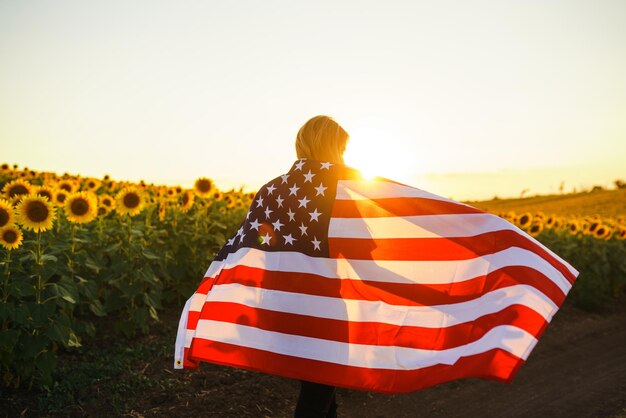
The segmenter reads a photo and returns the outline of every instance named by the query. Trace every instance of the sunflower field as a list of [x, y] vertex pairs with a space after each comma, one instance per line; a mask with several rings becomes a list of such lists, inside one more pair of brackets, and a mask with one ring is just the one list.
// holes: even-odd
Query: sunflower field
[[107, 176], [101, 179], [34, 171], [4, 164], [0, 169], [0, 267], [2, 274], [0, 284], [0, 371], [4, 385], [16, 387], [25, 384], [50, 385], [58, 351], [80, 349], [82, 340], [96, 335], [95, 317], [110, 317], [120, 338], [132, 337], [137, 332], [147, 332], [152, 324], [159, 321], [159, 311], [164, 304], [181, 306], [194, 290], [213, 257], [244, 217], [253, 196], [239, 191], [219, 191], [209, 178], [198, 178], [193, 189], [114, 181]]
[[[116, 181], [106, 176], [102, 179], [35, 171], [6, 164], [0, 166], [0, 296], [0, 375], [6, 387], [51, 387], [58, 354], [64, 350], [80, 350], [82, 342], [98, 334], [97, 324], [105, 317], [114, 327], [116, 338], [129, 339], [138, 333], [147, 333], [159, 320], [159, 314], [165, 306], [181, 307], [186, 299], [195, 289], [215, 254], [241, 222], [254, 196], [241, 190], [219, 191], [209, 178], [198, 178], [193, 189]], [[581, 273], [567, 300], [580, 307], [590, 310], [601, 310], [626, 292], [626, 219], [595, 216], [562, 217], [540, 213], [497, 213], [533, 236], [573, 265]]]

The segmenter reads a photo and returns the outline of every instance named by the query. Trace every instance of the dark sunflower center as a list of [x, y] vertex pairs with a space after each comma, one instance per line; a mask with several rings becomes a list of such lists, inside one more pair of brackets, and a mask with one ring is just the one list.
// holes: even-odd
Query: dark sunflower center
[[9, 197], [13, 198], [14, 196], [28, 194], [28, 190], [25, 186], [21, 185], [15, 185], [9, 189]]
[[104, 207], [99, 207], [98, 210], [98, 215], [102, 215], [106, 214], [107, 211], [106, 210]]
[[539, 231], [539, 225], [533, 225], [531, 228], [531, 232], [533, 232], [534, 233]]
[[61, 193], [57, 195], [57, 201], [61, 203], [63, 203], [66, 199], [66, 195], [62, 193]]
[[524, 224], [528, 223], [529, 219], [529, 217], [525, 215], [520, 218], [520, 224], [524, 225]]
[[89, 210], [89, 204], [86, 200], [82, 199], [79, 198], [72, 201], [70, 207], [72, 214], [79, 216], [85, 215]]
[[9, 219], [9, 214], [7, 210], [3, 208], [0, 208], [0, 227], [6, 226], [5, 225], [8, 223]]
[[598, 228], [596, 232], [598, 236], [605, 235], [603, 234], [607, 231], [602, 227]]
[[1, 166], [3, 170], [7, 170], [9, 169], [9, 165], [7, 164], [2, 164], [2, 166]]
[[187, 205], [189, 201], [189, 197], [188, 194], [184, 194], [182, 198], [182, 201], [183, 205]]
[[37, 194], [44, 197], [47, 197], [50, 202], [52, 199], [52, 198], [51, 194], [47, 191], [38, 191]]
[[205, 193], [211, 190], [211, 182], [207, 180], [199, 180], [197, 184], [197, 187], [199, 191]]
[[111, 207], [112, 202], [111, 201], [110, 199], [106, 198], [102, 200], [102, 204], [107, 207]]
[[65, 184], [61, 184], [60, 188], [68, 192], [70, 192], [72, 191], [72, 187], [68, 184], [64, 183]]
[[17, 241], [18, 237], [17, 233], [13, 230], [9, 229], [4, 232], [2, 236], [3, 240], [8, 243], [11, 244], [15, 243]]
[[592, 223], [589, 229], [591, 232], [596, 231], [594, 230], [598, 227], [598, 223], [594, 223], [596, 222]]
[[88, 183], [88, 187], [91, 188], [95, 188], [96, 185], [95, 182], [91, 181]]
[[49, 211], [46, 205], [39, 201], [34, 201], [28, 203], [26, 210], [26, 215], [29, 220], [33, 222], [43, 222], [47, 219], [49, 215]]
[[129, 193], [124, 196], [123, 202], [125, 206], [126, 207], [130, 209], [136, 208], [139, 205], [140, 201], [139, 196], [135, 193]]

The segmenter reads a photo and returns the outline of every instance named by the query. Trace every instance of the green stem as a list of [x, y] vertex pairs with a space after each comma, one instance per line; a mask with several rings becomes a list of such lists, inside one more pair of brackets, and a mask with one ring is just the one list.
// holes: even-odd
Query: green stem
[[5, 265], [4, 273], [3, 275], [5, 279], [4, 278], [3, 291], [3, 295], [2, 302], [5, 303], [7, 302], [9, 295], [9, 289], [10, 271], [9, 264], [10, 266], [11, 256], [11, 252], [12, 251], [8, 250], [6, 252], [6, 256], [4, 261]]
[[36, 299], [36, 304], [41, 304], [41, 291], [43, 287], [41, 272], [43, 263], [42, 261], [41, 246], [41, 230], [37, 231], [36, 249], [35, 260], [37, 271]]

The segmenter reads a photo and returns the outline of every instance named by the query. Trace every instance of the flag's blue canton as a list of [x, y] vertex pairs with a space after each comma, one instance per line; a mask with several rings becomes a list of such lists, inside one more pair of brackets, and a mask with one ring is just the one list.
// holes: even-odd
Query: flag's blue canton
[[242, 247], [251, 247], [266, 251], [297, 251], [311, 256], [328, 257], [327, 237], [331, 211], [335, 196], [337, 184], [337, 167], [331, 163], [307, 159], [296, 160], [289, 172], [272, 180], [263, 186], [256, 194], [244, 221], [236, 233], [229, 239], [216, 256], [215, 260], [221, 260]]

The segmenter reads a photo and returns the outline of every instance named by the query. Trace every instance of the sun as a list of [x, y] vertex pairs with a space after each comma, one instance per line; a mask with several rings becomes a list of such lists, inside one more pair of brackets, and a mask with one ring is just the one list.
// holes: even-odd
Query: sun
[[406, 142], [396, 138], [384, 132], [370, 129], [364, 130], [352, 129], [344, 157], [345, 164], [359, 170], [365, 179], [372, 179], [377, 176], [385, 177], [395, 181], [409, 183], [422, 172], [419, 161], [415, 157], [412, 152], [408, 152]]

